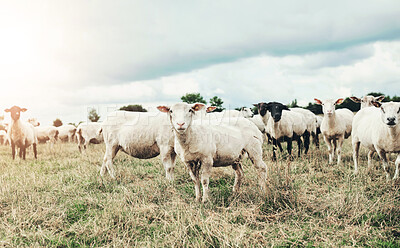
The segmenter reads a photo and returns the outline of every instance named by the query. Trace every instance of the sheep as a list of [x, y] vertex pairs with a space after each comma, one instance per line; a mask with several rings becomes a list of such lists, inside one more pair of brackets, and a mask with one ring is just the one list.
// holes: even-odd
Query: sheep
[[257, 104], [261, 116], [263, 117], [263, 121], [266, 128], [266, 132], [271, 136], [273, 143], [273, 160], [276, 160], [276, 154], [275, 152], [278, 147], [282, 153], [283, 150], [280, 144], [280, 140], [283, 140], [287, 142], [287, 148], [289, 155], [291, 155], [292, 147], [292, 139], [296, 140], [298, 144], [298, 157], [301, 153], [302, 145], [301, 136], [305, 135], [307, 131], [307, 126], [306, 126], [303, 114], [298, 113], [290, 110], [287, 106], [280, 103], [275, 102], [271, 102], [267, 103], [262, 102]]
[[245, 118], [251, 118], [255, 115], [254, 114], [251, 109], [246, 107], [242, 107], [239, 112], [241, 113], [239, 114]]
[[348, 109], [341, 109], [335, 110], [335, 106], [341, 104], [343, 101], [343, 97], [336, 100], [329, 99], [324, 101], [314, 98], [315, 102], [320, 105], [322, 105], [324, 116], [321, 125], [320, 129], [328, 148], [329, 156], [329, 163], [333, 163], [334, 155], [336, 149], [337, 151], [337, 165], [340, 165], [341, 161], [341, 149], [344, 139], [346, 139], [351, 135], [352, 127], [352, 122], [354, 114]]
[[309, 148], [310, 138], [310, 134], [315, 142], [317, 133], [316, 122], [316, 115], [312, 112], [309, 110], [301, 108], [290, 108], [290, 110], [301, 114], [304, 116], [304, 120], [306, 125], [306, 131], [303, 135], [304, 140], [305, 152], [303, 153], [307, 154]]
[[104, 158], [100, 173], [103, 177], [107, 170], [111, 177], [115, 179], [115, 172], [113, 166], [113, 160], [119, 150], [121, 150], [131, 156], [140, 159], [147, 159], [155, 157], [159, 154], [165, 170], [167, 180], [173, 181], [174, 177], [174, 170], [176, 155], [174, 148], [174, 137], [168, 120], [165, 115], [150, 113], [145, 113], [121, 111], [117, 111], [110, 114], [106, 121], [102, 123], [100, 132], [103, 136], [106, 147]]
[[36, 132], [37, 138], [39, 143], [45, 143], [48, 141], [50, 142], [51, 146], [57, 141], [59, 132], [57, 128], [53, 126], [40, 126], [40, 122], [37, 121], [37, 119], [33, 118], [29, 119], [28, 118], [28, 122], [33, 125]]
[[351, 100], [356, 103], [361, 103], [361, 109], [366, 108], [364, 107], [369, 107], [374, 106], [373, 103], [376, 102], [380, 102], [386, 97], [383, 95], [376, 97], [369, 95], [365, 96], [361, 97], [363, 98], [359, 98], [354, 96], [350, 97]]
[[314, 140], [313, 141], [317, 148], [318, 150], [319, 148], [319, 134], [321, 134], [321, 130], [320, 129], [323, 118], [324, 117], [322, 117], [318, 115], [316, 115], [316, 135]]
[[28, 110], [25, 108], [21, 108], [17, 106], [14, 106], [8, 109], [5, 109], [5, 112], [10, 112], [11, 116], [11, 123], [8, 129], [8, 133], [11, 145], [12, 151], [12, 156], [15, 160], [15, 147], [19, 148], [19, 156], [25, 160], [26, 156], [26, 149], [32, 144], [34, 153], [35, 160], [37, 157], [37, 145], [38, 141], [37, 140], [36, 133], [32, 124], [20, 120], [20, 112], [24, 112]]
[[64, 141], [72, 142], [76, 132], [76, 127], [72, 125], [64, 125], [57, 127], [59, 133], [58, 136], [59, 140]]
[[200, 184], [200, 177], [203, 188], [203, 193], [202, 202], [206, 202], [209, 198], [208, 193], [209, 178], [212, 167], [232, 166], [236, 173], [233, 190], [235, 193], [239, 191], [243, 170], [242, 172], [241, 158], [246, 153], [258, 170], [261, 188], [265, 190], [265, 182], [267, 174], [267, 167], [262, 158], [262, 134], [252, 123], [244, 118], [236, 118], [235, 125], [227, 124], [216, 124], [204, 125], [199, 121], [193, 120], [194, 113], [204, 108], [204, 104], [197, 104], [177, 103], [170, 107], [166, 106], [159, 106], [158, 109], [162, 112], [167, 113], [175, 138], [175, 142], [174, 149], [189, 170], [190, 175], [195, 184], [196, 201], [201, 201]]
[[4, 130], [0, 130], [0, 145], [5, 145], [9, 144], [9, 139], [6, 131]]
[[[390, 179], [389, 174], [386, 169], [388, 162], [386, 153], [391, 152], [396, 153], [400, 153], [400, 103], [390, 102], [386, 103], [382, 103], [376, 101], [372, 104], [377, 107], [366, 107], [362, 109], [355, 115], [353, 121], [352, 140], [354, 169], [354, 173], [358, 174], [358, 162], [359, 150], [360, 144], [373, 152], [377, 152], [382, 161], [382, 165], [385, 172], [387, 181]], [[396, 168], [393, 180], [397, 179], [399, 175], [400, 154], [398, 154], [395, 163]], [[372, 161], [371, 153], [368, 153], [368, 167], [370, 170]]]
[[91, 122], [87, 123], [82, 123], [77, 127], [76, 132], [78, 147], [79, 151], [82, 152], [82, 146], [84, 150], [85, 149], [86, 149], [88, 144], [91, 143], [98, 144], [102, 142], [103, 141], [103, 137], [99, 133], [99, 131], [101, 127], [101, 123], [94, 122]]

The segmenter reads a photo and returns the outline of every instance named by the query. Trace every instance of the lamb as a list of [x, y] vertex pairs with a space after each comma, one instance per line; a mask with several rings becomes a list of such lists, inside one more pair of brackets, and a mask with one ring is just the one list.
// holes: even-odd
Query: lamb
[[88, 144], [91, 143], [98, 144], [102, 142], [103, 141], [103, 137], [99, 133], [99, 131], [101, 127], [101, 123], [94, 122], [90, 122], [88, 123], [81, 123], [77, 128], [76, 134], [77, 136], [78, 148], [81, 153], [82, 151], [82, 146], [84, 150], [85, 149], [86, 149]]
[[37, 138], [39, 143], [46, 143], [48, 140], [52, 146], [57, 141], [59, 132], [58, 131], [56, 127], [52, 126], [40, 126], [40, 122], [39, 122], [34, 118], [30, 119], [28, 119], [28, 122], [33, 125], [36, 132]]
[[64, 125], [57, 127], [59, 133], [58, 136], [59, 140], [64, 141], [72, 142], [76, 132], [76, 127], [72, 125]]
[[[273, 141], [273, 160], [276, 160], [276, 147], [280, 147], [279, 148], [282, 153], [283, 150], [280, 144], [280, 140], [283, 140], [287, 142], [287, 148], [289, 155], [291, 155], [292, 145], [292, 139], [296, 140], [298, 144], [298, 157], [301, 153], [302, 144], [301, 137], [303, 136], [307, 137], [307, 127], [303, 115], [294, 111], [291, 111], [287, 106], [277, 102], [273, 102], [265, 103], [261, 103], [257, 104], [260, 114], [263, 117], [263, 121], [266, 128], [266, 132], [270, 135]], [[308, 143], [305, 142], [306, 148], [308, 151]]]
[[336, 149], [337, 151], [337, 165], [340, 165], [341, 161], [341, 149], [344, 139], [346, 139], [351, 135], [352, 127], [352, 122], [354, 114], [348, 109], [341, 109], [335, 110], [335, 106], [343, 102], [343, 98], [337, 99], [336, 101], [329, 99], [324, 101], [314, 98], [315, 102], [320, 105], [322, 105], [324, 116], [321, 125], [320, 129], [328, 148], [329, 156], [329, 163], [333, 163], [334, 155]]
[[242, 169], [241, 160], [242, 156], [246, 153], [259, 171], [260, 186], [265, 190], [265, 182], [267, 174], [267, 167], [262, 158], [262, 135], [256, 127], [249, 121], [244, 118], [235, 119], [236, 125], [227, 124], [205, 125], [198, 121], [193, 121], [194, 113], [204, 108], [204, 104], [197, 104], [191, 105], [184, 103], [177, 103], [170, 107], [164, 106], [159, 106], [158, 109], [162, 112], [167, 113], [175, 138], [175, 150], [189, 170], [190, 175], [195, 184], [196, 200], [200, 201], [201, 196], [200, 189], [200, 176], [203, 189], [203, 194], [202, 201], [205, 202], [209, 199], [208, 192], [209, 178], [212, 167], [232, 166], [236, 172], [235, 183], [233, 188], [234, 192], [238, 192], [240, 187], [241, 179], [243, 173]]
[[9, 144], [9, 139], [6, 131], [4, 130], [0, 130], [0, 145], [7, 145], [8, 142]]
[[368, 154], [368, 167], [370, 170], [372, 159], [371, 154], [376, 151], [383, 162], [382, 166], [386, 174], [386, 179], [389, 180], [389, 174], [386, 169], [388, 162], [386, 154], [389, 152], [398, 153], [395, 163], [396, 168], [393, 180], [397, 179], [399, 176], [400, 152], [400, 103], [395, 102], [381, 103], [377, 101], [373, 102], [374, 107], [367, 107], [360, 110], [355, 116], [353, 120], [352, 141], [353, 150], [354, 170], [355, 175], [358, 171], [358, 160], [360, 144], [373, 152]]
[[155, 157], [159, 155], [164, 166], [167, 180], [172, 181], [174, 178], [174, 170], [176, 155], [174, 148], [174, 137], [168, 120], [165, 115], [149, 113], [145, 113], [121, 111], [117, 111], [109, 115], [106, 121], [102, 123], [100, 133], [102, 133], [106, 147], [104, 158], [100, 173], [102, 177], [107, 170], [111, 177], [115, 179], [115, 172], [113, 166], [113, 160], [119, 150], [121, 150], [131, 156], [142, 159], [147, 159]]
[[28, 110], [25, 108], [21, 108], [17, 106], [14, 106], [9, 109], [5, 109], [5, 112], [10, 112], [11, 116], [11, 123], [8, 129], [8, 133], [11, 145], [13, 159], [15, 159], [15, 147], [19, 148], [19, 156], [25, 160], [26, 156], [26, 150], [31, 144], [33, 147], [34, 157], [37, 158], [37, 143], [38, 143], [36, 135], [34, 128], [30, 123], [21, 121], [20, 118], [20, 112], [24, 112]]
[[369, 95], [366, 96], [362, 97], [363, 98], [358, 98], [354, 96], [350, 97], [350, 98], [353, 102], [360, 103], [361, 103], [361, 109], [366, 108], [364, 107], [369, 107], [374, 106], [373, 103], [376, 102], [380, 102], [386, 97], [383, 95], [376, 97]]

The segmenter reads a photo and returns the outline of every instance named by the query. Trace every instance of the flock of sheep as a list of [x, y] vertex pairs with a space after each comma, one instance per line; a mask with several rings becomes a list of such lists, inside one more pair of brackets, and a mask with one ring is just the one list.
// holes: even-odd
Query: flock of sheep
[[[273, 143], [273, 154], [272, 159], [276, 161], [276, 149], [283, 151], [280, 142], [287, 141], [287, 152], [291, 155], [293, 141], [297, 141], [299, 157], [304, 147], [304, 153], [308, 152], [311, 138], [319, 147], [318, 134], [321, 133], [328, 147], [329, 163], [333, 162], [336, 150], [338, 165], [341, 161], [341, 148], [345, 138], [352, 137], [354, 172], [358, 172], [359, 145], [369, 148], [368, 159], [369, 168], [375, 151], [382, 160], [387, 179], [389, 180], [387, 153], [400, 153], [400, 103], [391, 102], [381, 103], [383, 97], [366, 96], [362, 98], [350, 97], [353, 101], [361, 103], [361, 110], [354, 115], [349, 109], [335, 109], [335, 106], [342, 103], [343, 99], [322, 101], [315, 98], [316, 103], [322, 105], [323, 117], [314, 115], [311, 111], [299, 108], [290, 108], [278, 102], [261, 103], [255, 104], [260, 114], [254, 115], [249, 108], [244, 108], [240, 111], [228, 110], [218, 113], [211, 113], [216, 107], [208, 107], [200, 103], [191, 104], [179, 103], [169, 106], [160, 106], [156, 108], [162, 113], [117, 111], [109, 114], [104, 122], [98, 123], [83, 123], [76, 128], [71, 125], [56, 127], [41, 127], [37, 120], [20, 121], [20, 113], [27, 109], [14, 106], [4, 111], [11, 113], [11, 122], [6, 133], [0, 130], [0, 139], [11, 144], [13, 160], [15, 158], [16, 148], [19, 148], [19, 156], [25, 159], [26, 148], [32, 144], [35, 158], [37, 157], [37, 142], [46, 141], [52, 144], [58, 139], [72, 141], [76, 138], [80, 152], [91, 142], [104, 142], [106, 146], [103, 162], [100, 171], [102, 177], [107, 171], [111, 177], [116, 178], [112, 160], [120, 150], [136, 158], [145, 159], [160, 156], [168, 180], [174, 180], [174, 167], [177, 154], [186, 166], [195, 185], [196, 200], [207, 202], [209, 179], [212, 167], [232, 166], [235, 171], [234, 193], [239, 191], [243, 174], [241, 161], [244, 156], [248, 157], [258, 172], [260, 186], [264, 191], [267, 174], [267, 166], [263, 160], [263, 142]], [[396, 170], [393, 179], [397, 179], [399, 175], [400, 154], [395, 161]], [[204, 190], [201, 195], [200, 184]]]

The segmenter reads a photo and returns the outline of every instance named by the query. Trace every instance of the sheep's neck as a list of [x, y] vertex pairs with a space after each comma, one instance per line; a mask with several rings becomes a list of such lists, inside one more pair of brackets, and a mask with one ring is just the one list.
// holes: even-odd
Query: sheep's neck
[[328, 124], [329, 128], [334, 128], [336, 123], [336, 114], [334, 113], [333, 112], [332, 116], [326, 116], [328, 119]]
[[191, 135], [192, 131], [190, 125], [184, 133], [180, 133], [175, 130], [174, 131], [176, 135], [178, 141], [181, 146], [183, 147], [187, 146], [188, 140], [189, 142], [189, 137], [191, 137]]

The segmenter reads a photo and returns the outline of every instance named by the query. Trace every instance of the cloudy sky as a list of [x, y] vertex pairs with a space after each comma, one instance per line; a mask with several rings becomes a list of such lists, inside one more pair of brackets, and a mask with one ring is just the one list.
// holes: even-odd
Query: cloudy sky
[[103, 114], [117, 107], [128, 104], [141, 104], [153, 111], [158, 104], [168, 104], [179, 101], [181, 96], [189, 92], [200, 92], [207, 100], [216, 94], [223, 99], [227, 108], [246, 106], [262, 101], [277, 101], [288, 103], [295, 99], [304, 106], [314, 98], [335, 98], [353, 95], [360, 96], [372, 91], [379, 91], [391, 95], [400, 95], [400, 6], [399, 0], [387, 1], [254, 1], [216, 0], [189, 1], [185, 0], [161, 1], [70, 1], [6, 1], [0, 0], [0, 78], [1, 88], [0, 109], [18, 105], [29, 109], [23, 117], [37, 117], [42, 123], [49, 124], [57, 117], [66, 123], [86, 120], [88, 108], [95, 107]]

